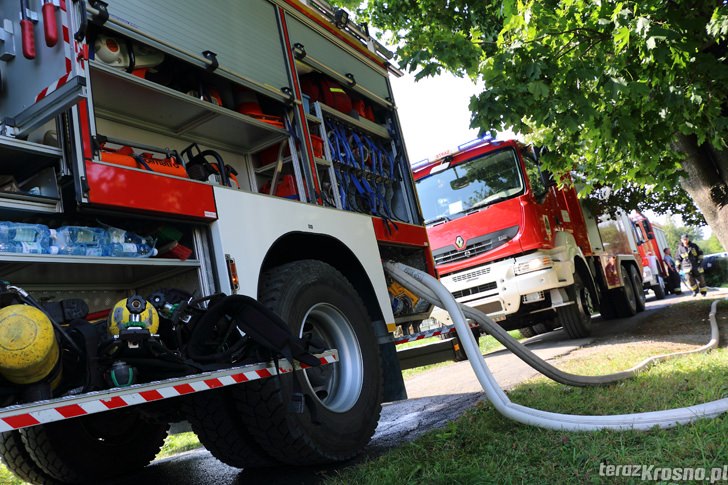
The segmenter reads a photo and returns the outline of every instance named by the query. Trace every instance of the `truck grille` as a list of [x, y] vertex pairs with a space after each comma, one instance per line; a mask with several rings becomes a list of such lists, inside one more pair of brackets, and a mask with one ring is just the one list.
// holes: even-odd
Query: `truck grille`
[[435, 264], [442, 264], [449, 263], [466, 259], [488, 251], [492, 248], [492, 240], [480, 242], [469, 245], [462, 251], [454, 250], [435, 256]]
[[451, 293], [456, 299], [459, 298], [491, 290], [495, 289], [497, 286], [496, 282], [491, 282], [486, 284], [473, 287], [457, 291]]
[[436, 265], [440, 265], [464, 260], [492, 250], [505, 244], [516, 236], [519, 230], [519, 226], [513, 226], [497, 231], [469, 240], [467, 245], [464, 249], [458, 250], [453, 244], [432, 252]]

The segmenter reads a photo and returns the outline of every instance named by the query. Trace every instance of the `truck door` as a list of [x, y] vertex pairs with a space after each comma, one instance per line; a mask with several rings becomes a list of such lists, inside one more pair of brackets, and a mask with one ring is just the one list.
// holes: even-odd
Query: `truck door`
[[84, 2], [65, 0], [0, 0], [0, 15], [2, 22], [0, 33], [0, 111], [2, 115], [2, 134], [20, 138], [85, 98], [87, 94], [85, 72], [87, 49], [84, 41], [86, 22]]

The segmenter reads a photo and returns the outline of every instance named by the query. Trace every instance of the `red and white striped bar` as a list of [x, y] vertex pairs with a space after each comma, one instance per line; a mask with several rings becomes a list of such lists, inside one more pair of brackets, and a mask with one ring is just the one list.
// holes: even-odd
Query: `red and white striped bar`
[[[89, 393], [78, 396], [69, 396], [47, 401], [16, 405], [0, 409], [0, 432], [8, 431], [121, 408], [213, 389], [255, 380], [263, 379], [311, 367], [297, 362], [293, 366], [285, 359], [281, 359], [277, 366], [272, 362], [254, 364], [178, 378]], [[338, 352], [333, 349], [316, 355], [322, 366], [338, 362]]]

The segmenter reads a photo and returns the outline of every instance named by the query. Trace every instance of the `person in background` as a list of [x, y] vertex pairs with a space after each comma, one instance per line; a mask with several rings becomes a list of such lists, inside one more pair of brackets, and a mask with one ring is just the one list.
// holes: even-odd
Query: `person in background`
[[669, 270], [675, 271], [676, 272], [677, 270], [674, 258], [672, 257], [670, 248], [666, 247], [665, 247], [663, 251], [664, 254], [663, 259], [666, 265], [668, 266]]
[[702, 267], [703, 252], [696, 244], [691, 242], [687, 233], [681, 236], [681, 243], [678, 247], [676, 256], [677, 256], [676, 264], [678, 269], [686, 275], [689, 288], [693, 291], [693, 297], [699, 293], [706, 297], [707, 292], [707, 288], [703, 274], [704, 270]]

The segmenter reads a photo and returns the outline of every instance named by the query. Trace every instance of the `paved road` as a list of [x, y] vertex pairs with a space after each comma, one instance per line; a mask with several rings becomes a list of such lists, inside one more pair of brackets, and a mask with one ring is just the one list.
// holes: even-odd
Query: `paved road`
[[[409, 399], [405, 401], [385, 404], [379, 426], [364, 456], [375, 456], [395, 446], [415, 438], [425, 432], [440, 427], [457, 417], [484, 397], [482, 390], [469, 364], [465, 361], [444, 366], [410, 378], [406, 383]], [[306, 469], [281, 467], [272, 470], [248, 471], [229, 467], [219, 462], [206, 451], [201, 449], [156, 462], [140, 472], [117, 484], [174, 483], [178, 485], [201, 485], [250, 484], [265, 483], [271, 485], [317, 484], [323, 475], [335, 473], [333, 469], [322, 468]], [[687, 296], [672, 296], [660, 301], [648, 298], [647, 311], [632, 318], [608, 321], [595, 320], [593, 334], [590, 339], [567, 340], [561, 330], [529, 339], [528, 344], [540, 357], [549, 360], [565, 355], [590, 342], [630, 332], [640, 321], [661, 308], [692, 298]], [[500, 351], [486, 356], [486, 361], [500, 385], [508, 388], [534, 376], [536, 372], [506, 351]], [[728, 290], [710, 292], [711, 298], [728, 296]]]

